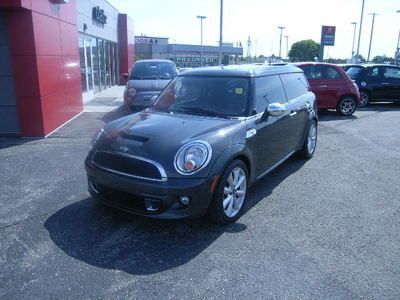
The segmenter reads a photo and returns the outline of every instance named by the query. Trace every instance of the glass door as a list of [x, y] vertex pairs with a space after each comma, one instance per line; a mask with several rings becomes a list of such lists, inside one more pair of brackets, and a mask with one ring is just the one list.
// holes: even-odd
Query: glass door
[[83, 98], [84, 102], [85, 102], [93, 98], [93, 88], [94, 84], [93, 77], [93, 63], [92, 42], [92, 38], [80, 37], [79, 40], [80, 62], [81, 72], [81, 82]]

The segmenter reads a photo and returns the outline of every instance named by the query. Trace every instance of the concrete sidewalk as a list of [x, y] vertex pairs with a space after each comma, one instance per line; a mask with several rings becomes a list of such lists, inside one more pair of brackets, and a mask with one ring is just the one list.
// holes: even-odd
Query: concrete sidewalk
[[123, 105], [123, 94], [125, 86], [116, 86], [99, 93], [94, 96], [96, 97], [84, 104], [84, 112], [109, 112]]

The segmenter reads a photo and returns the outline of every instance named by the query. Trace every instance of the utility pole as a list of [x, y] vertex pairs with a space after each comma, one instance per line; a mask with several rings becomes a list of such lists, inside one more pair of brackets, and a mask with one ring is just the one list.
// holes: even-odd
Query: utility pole
[[370, 38], [369, 49], [368, 51], [367, 62], [370, 61], [370, 55], [372, 42], [374, 26], [375, 16], [380, 14], [374, 13], [370, 13], [372, 14], [368, 14], [373, 16], [372, 21], [371, 31]]
[[285, 35], [287, 36], [284, 36], [286, 40], [286, 59], [288, 59], [288, 40], [289, 36]]
[[201, 27], [201, 42], [200, 59], [200, 64], [201, 68], [203, 66], [203, 62], [202, 58], [203, 54], [203, 20], [206, 19], [206, 16], [198, 16], [196, 17], [200, 19]]
[[[399, 50], [400, 51], [399, 45], [400, 47], [400, 30], [399, 28], [399, 32], [397, 44], [395, 55], [395, 62], [397, 65], [398, 61], [398, 58], [400, 54]], [[400, 10], [397, 10], [396, 13], [400, 13]]]
[[279, 57], [281, 60], [281, 53], [282, 41], [282, 37], [283, 29], [285, 29], [285, 27], [281, 26], [279, 26], [278, 29], [280, 29], [280, 40], [279, 53]]
[[352, 46], [351, 58], [353, 58], [355, 53], [354, 51], [355, 39], [356, 32], [357, 22], [353, 22], [350, 24], [354, 25], [353, 41]]
[[356, 58], [356, 62], [358, 62], [359, 56], [360, 43], [361, 39], [362, 25], [364, 9], [365, 0], [362, 0], [362, 5], [360, 21], [359, 33], [358, 40], [357, 51]]
[[222, 34], [223, 22], [223, 0], [220, 0], [220, 34], [219, 45], [218, 60], [218, 64], [221, 65], [222, 63], [222, 48], [223, 38]]

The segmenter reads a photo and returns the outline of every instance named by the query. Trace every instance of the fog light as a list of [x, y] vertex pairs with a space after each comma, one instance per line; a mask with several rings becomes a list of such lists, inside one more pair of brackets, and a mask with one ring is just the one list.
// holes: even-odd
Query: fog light
[[97, 183], [96, 183], [92, 181], [90, 181], [90, 186], [93, 191], [97, 194], [99, 194], [99, 191]]
[[189, 196], [183, 195], [185, 196], [180, 196], [180, 203], [185, 206], [188, 206], [190, 204], [191, 200]]
[[144, 200], [144, 204], [147, 211], [154, 212], [159, 210], [161, 206], [160, 200], [156, 199], [146, 198]]

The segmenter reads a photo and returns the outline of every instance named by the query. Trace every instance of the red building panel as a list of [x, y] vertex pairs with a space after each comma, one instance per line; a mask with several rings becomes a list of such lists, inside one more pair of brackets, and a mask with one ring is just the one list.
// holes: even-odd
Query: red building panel
[[79, 59], [78, 34], [76, 23], [76, 2], [72, 0], [65, 4], [55, 4], [47, 0], [24, 0], [20, 1], [0, 1], [0, 7], [15, 8], [20, 9], [8, 11], [8, 23], [12, 58], [21, 131], [22, 136], [45, 136], [82, 111], [83, 107], [82, 102]]
[[[135, 59], [134, 44], [134, 34], [133, 21], [125, 14], [118, 14], [118, 29], [119, 51], [119, 65], [120, 63], [119, 69], [121, 74], [125, 73], [129, 73], [130, 70], [133, 64]], [[125, 82], [120, 78], [120, 84], [125, 84]]]

